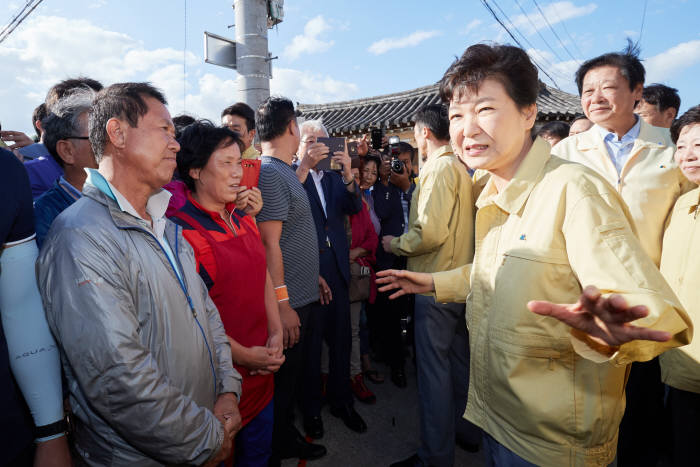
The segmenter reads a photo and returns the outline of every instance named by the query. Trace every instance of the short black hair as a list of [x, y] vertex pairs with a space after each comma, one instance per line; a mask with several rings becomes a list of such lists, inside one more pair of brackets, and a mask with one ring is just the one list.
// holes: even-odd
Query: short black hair
[[167, 106], [167, 101], [161, 91], [149, 83], [143, 82], [129, 82], [127, 83], [116, 83], [98, 92], [94, 100], [93, 105], [89, 112], [89, 135], [96, 161], [100, 162], [109, 137], [106, 128], [107, 122], [112, 118], [119, 118], [127, 121], [131, 127], [137, 127], [139, 118], [144, 116], [148, 111], [148, 106], [143, 97], [153, 98]]
[[81, 76], [76, 78], [71, 78], [63, 80], [51, 87], [47, 93], [45, 101], [48, 111], [60, 99], [74, 90], [79, 88], [83, 88], [87, 87], [97, 92], [103, 89], [104, 86], [98, 81], [91, 78]]
[[422, 107], [414, 114], [414, 121], [416, 126], [422, 126], [429, 129], [438, 140], [445, 141], [450, 139], [449, 128], [448, 108], [442, 104], [430, 104]]
[[570, 125], [579, 120], [583, 120], [584, 119], [588, 120], [588, 118], [585, 114], [582, 114], [578, 115], [572, 120]]
[[563, 139], [569, 136], [570, 125], [568, 123], [560, 121], [552, 121], [546, 123], [541, 126], [537, 132], [538, 136], [546, 134], [554, 136]]
[[581, 65], [576, 72], [575, 78], [580, 96], [582, 93], [583, 82], [586, 74], [593, 69], [605, 66], [613, 66], [618, 68], [620, 72], [628, 81], [630, 91], [633, 91], [637, 85], [644, 84], [645, 78], [645, 69], [638, 57], [640, 51], [639, 46], [628, 39], [628, 45], [622, 52], [608, 53], [599, 56], [588, 60]]
[[37, 137], [40, 138], [41, 136], [41, 132], [39, 128], [36, 123], [37, 121], [41, 121], [48, 116], [47, 108], [45, 104], [46, 103], [42, 103], [34, 109], [32, 116], [32, 126], [35, 130]]
[[255, 113], [253, 109], [244, 102], [238, 102], [224, 109], [221, 114], [221, 118], [227, 115], [233, 115], [241, 117], [245, 120], [248, 131], [255, 129]]
[[285, 97], [277, 96], [271, 96], [260, 105], [255, 114], [255, 124], [260, 141], [265, 142], [271, 141], [284, 134], [291, 121], [296, 119], [296, 114], [293, 102]]
[[238, 134], [225, 127], [214, 125], [210, 120], [198, 120], [184, 128], [178, 140], [180, 149], [176, 156], [178, 173], [180, 178], [191, 191], [195, 192], [195, 181], [190, 175], [190, 169], [202, 168], [206, 166], [213, 153], [218, 149], [227, 147], [233, 144], [237, 144], [242, 154], [243, 150], [243, 143]]
[[655, 83], [643, 88], [642, 99], [646, 102], [652, 105], [655, 105], [660, 112], [662, 112], [669, 108], [674, 108], [677, 114], [680, 108], [681, 100], [677, 89], [661, 84]]
[[176, 138], [178, 138], [184, 128], [191, 124], [197, 120], [192, 116], [187, 114], [180, 114], [180, 115], [173, 117], [172, 120], [176, 130]]
[[522, 109], [536, 103], [539, 90], [538, 72], [525, 51], [515, 46], [503, 45], [476, 44], [467, 48], [461, 57], [452, 63], [441, 80], [439, 90], [442, 101], [448, 103], [467, 89], [473, 92], [478, 90], [482, 82], [487, 79], [495, 79], [501, 83], [518, 108]]
[[674, 121], [670, 128], [671, 136], [673, 143], [676, 144], [678, 140], [681, 130], [686, 126], [696, 124], [700, 124], [700, 105], [697, 105], [687, 110], [684, 114]]

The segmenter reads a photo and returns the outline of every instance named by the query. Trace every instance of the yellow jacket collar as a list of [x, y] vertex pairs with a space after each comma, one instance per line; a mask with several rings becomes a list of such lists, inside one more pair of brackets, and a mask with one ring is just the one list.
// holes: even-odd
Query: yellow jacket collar
[[538, 136], [522, 162], [515, 175], [501, 192], [497, 193], [494, 181], [491, 176], [476, 203], [477, 207], [481, 208], [492, 201], [502, 209], [510, 214], [519, 212], [525, 203], [533, 189], [541, 177], [545, 165], [550, 158], [550, 144]]
[[[636, 139], [631, 153], [635, 153], [639, 149], [648, 147], [662, 149], [666, 147], [668, 138], [664, 133], [667, 130], [650, 125], [640, 118], [640, 130], [639, 135]], [[582, 134], [577, 140], [577, 149], [581, 151], [585, 151], [598, 148], [607, 152], [601, 133], [597, 124]]]

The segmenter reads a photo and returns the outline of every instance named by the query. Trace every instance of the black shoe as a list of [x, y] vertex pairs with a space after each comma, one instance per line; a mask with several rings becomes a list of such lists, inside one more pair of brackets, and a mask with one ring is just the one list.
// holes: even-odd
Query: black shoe
[[417, 467], [423, 465], [418, 455], [415, 454], [410, 457], [401, 461], [391, 464], [390, 467]]
[[304, 422], [303, 424], [306, 435], [313, 439], [321, 439], [324, 434], [324, 428], [322, 419], [320, 415], [316, 416], [304, 417]]
[[466, 451], [471, 453], [475, 453], [479, 451], [480, 447], [479, 443], [475, 444], [474, 444], [463, 439], [463, 437], [459, 436], [456, 436], [456, 444], [461, 448]]
[[403, 368], [393, 368], [391, 371], [391, 380], [397, 387], [402, 388], [407, 388], [407, 381], [405, 373]]
[[351, 405], [347, 405], [339, 408], [331, 407], [330, 411], [333, 416], [341, 418], [345, 425], [352, 430], [358, 433], [362, 433], [367, 430], [367, 426], [364, 421]]
[[326, 455], [327, 451], [323, 445], [309, 443], [304, 438], [296, 429], [294, 429], [295, 433], [293, 439], [283, 446], [279, 455], [279, 459], [296, 458], [310, 460], [318, 459]]

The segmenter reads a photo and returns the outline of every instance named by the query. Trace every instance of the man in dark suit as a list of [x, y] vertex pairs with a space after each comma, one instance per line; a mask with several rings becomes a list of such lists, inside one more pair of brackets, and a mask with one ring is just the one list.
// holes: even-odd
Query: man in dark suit
[[[408, 224], [408, 216], [412, 194], [416, 186], [411, 179], [412, 167], [411, 163], [413, 148], [407, 143], [401, 142], [398, 157], [404, 164], [403, 173], [392, 172], [390, 168], [391, 156], [385, 155], [382, 159], [382, 164], [379, 168], [379, 178], [372, 191], [375, 212], [380, 221], [381, 228], [379, 238], [386, 236], [400, 236], [406, 232]], [[413, 308], [413, 295], [406, 295], [394, 300], [389, 300], [390, 293], [379, 292], [370, 313], [370, 318], [376, 325], [372, 326], [378, 335], [375, 341], [379, 356], [390, 366], [392, 383], [401, 388], [408, 386], [404, 369], [404, 343], [402, 337], [404, 331], [408, 332], [406, 318]], [[380, 247], [377, 251], [377, 271], [388, 269], [406, 268], [406, 258], [389, 253]]]
[[[306, 433], [313, 438], [323, 437], [323, 425], [321, 417], [321, 351], [324, 338], [329, 348], [329, 373], [327, 391], [331, 414], [342, 419], [346, 426], [359, 433], [366, 431], [366, 424], [354, 409], [350, 381], [351, 332], [349, 290], [350, 275], [349, 264], [349, 248], [344, 217], [359, 212], [362, 207], [360, 192], [351, 173], [351, 162], [347, 150], [330, 155], [328, 147], [316, 141], [318, 137], [327, 137], [328, 133], [320, 121], [309, 120], [300, 126], [301, 141], [298, 153], [300, 163], [297, 169], [297, 176], [307, 192], [318, 237], [320, 265], [320, 290], [322, 307], [310, 315], [310, 338], [305, 351], [305, 373], [302, 405]], [[342, 166], [341, 172], [316, 170], [318, 162], [329, 157]]]

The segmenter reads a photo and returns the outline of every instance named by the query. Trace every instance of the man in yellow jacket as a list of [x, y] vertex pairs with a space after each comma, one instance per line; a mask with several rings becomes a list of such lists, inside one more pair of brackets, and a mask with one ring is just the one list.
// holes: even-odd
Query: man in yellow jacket
[[[670, 429], [673, 441], [671, 445], [672, 466], [696, 465], [700, 458], [700, 356], [700, 340], [694, 339], [689, 345], [667, 351], [659, 357], [662, 378], [668, 387], [667, 410], [671, 424]], [[694, 321], [700, 321], [700, 291], [697, 280], [700, 275], [700, 220], [697, 213], [700, 208], [700, 188], [696, 188], [680, 197], [670, 215], [664, 236], [661, 260], [661, 271]], [[700, 105], [690, 109], [675, 122], [671, 128], [672, 139], [677, 145], [675, 157], [685, 176], [693, 183], [700, 183]]]
[[[409, 214], [409, 228], [401, 237], [383, 236], [382, 241], [385, 250], [399, 256], [408, 256], [407, 269], [427, 273], [449, 270], [470, 263], [473, 257], [473, 218], [474, 206], [471, 181], [467, 171], [454, 154], [450, 145], [449, 124], [446, 106], [439, 104], [432, 104], [419, 109], [415, 116], [414, 134], [419, 151], [429, 157], [422, 168], [412, 198]], [[420, 415], [421, 446], [415, 456], [392, 465], [397, 467], [421, 464], [439, 467], [454, 465], [455, 450], [455, 424], [459, 425], [461, 437], [468, 449], [477, 450], [481, 435], [479, 430], [468, 422], [465, 427], [461, 417], [466, 405], [466, 393], [463, 382], [469, 379], [468, 344], [463, 304], [436, 302], [433, 294], [415, 295], [414, 328]]]
[[[682, 174], [673, 159], [674, 147], [667, 129], [652, 126], [634, 113], [635, 104], [642, 99], [645, 70], [633, 49], [622, 53], [608, 53], [589, 60], [582, 64], [575, 76], [584, 113], [595, 125], [587, 131], [565, 139], [552, 149], [552, 153], [568, 160], [580, 163], [592, 169], [605, 178], [618, 192], [629, 208], [642, 247], [658, 267], [660, 259], [663, 231], [667, 217], [678, 197], [693, 187]], [[627, 408], [621, 425], [618, 458], [619, 467], [654, 467], [657, 462], [663, 425], [663, 395], [658, 358], [647, 362], [632, 365], [627, 388]]]
[[533, 143], [529, 133], [536, 118], [539, 83], [536, 69], [524, 50], [510, 46], [474, 44], [448, 70], [440, 83], [442, 101], [449, 102], [450, 134], [454, 146], [469, 167], [488, 171], [490, 176], [476, 203], [474, 262], [459, 269], [430, 274], [391, 270], [378, 273], [383, 290], [401, 288], [394, 295], [435, 291], [437, 301], [466, 301], [471, 355], [468, 403], [464, 416], [483, 429], [486, 465], [531, 466], [607, 466], [616, 455], [618, 428], [625, 406], [624, 389], [630, 362], [648, 360], [667, 349], [691, 342], [692, 324], [680, 303], [636, 238], [630, 214], [619, 194], [593, 170], [550, 155], [550, 145], [538, 137]]

